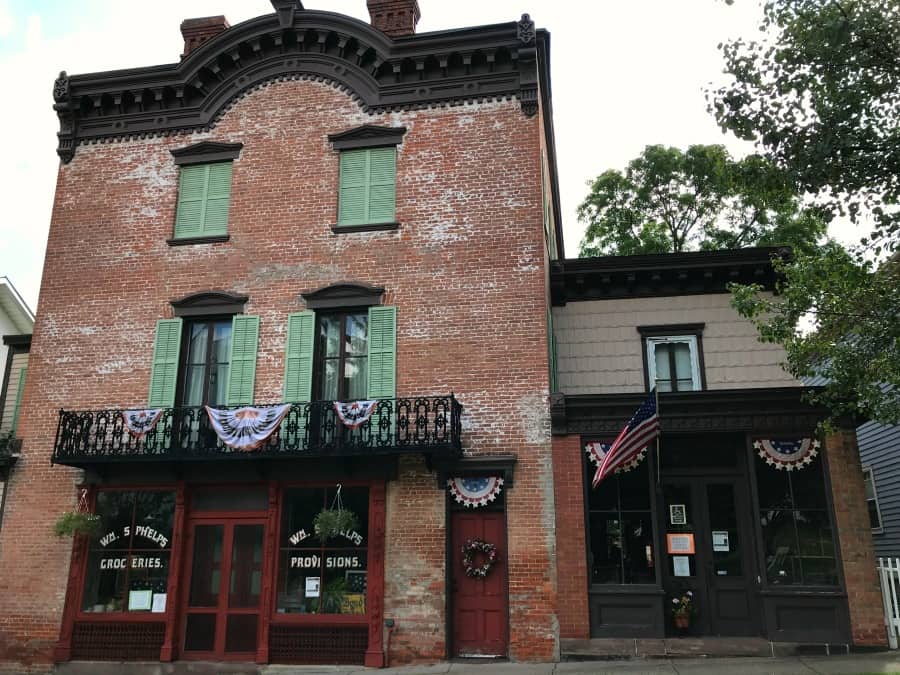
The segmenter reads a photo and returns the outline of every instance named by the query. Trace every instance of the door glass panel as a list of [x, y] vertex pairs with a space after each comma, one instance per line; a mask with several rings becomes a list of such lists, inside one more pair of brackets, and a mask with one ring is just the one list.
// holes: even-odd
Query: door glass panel
[[[664, 485], [664, 490], [667, 558], [668, 574], [674, 577], [693, 577], [697, 575], [696, 555], [692, 552], [696, 550], [696, 515], [691, 498], [691, 489], [689, 485], [670, 485]], [[688, 535], [675, 539], [671, 539], [671, 535]]]
[[257, 642], [258, 614], [239, 614], [228, 616], [226, 623], [225, 652], [256, 652]]
[[709, 484], [707, 488], [707, 493], [713, 566], [713, 575], [730, 577], [742, 576], [741, 545], [737, 524], [737, 515], [735, 505], [733, 486], [729, 484]]
[[216, 607], [218, 602], [221, 573], [224, 525], [197, 525], [194, 530], [194, 545], [189, 602], [190, 607]]
[[213, 651], [215, 647], [216, 614], [210, 613], [204, 613], [202, 614], [188, 614], [186, 621], [185, 651]]
[[261, 583], [262, 563], [263, 525], [259, 524], [251, 525], [235, 525], [233, 537], [229, 591], [229, 607], [251, 608], [259, 606]]

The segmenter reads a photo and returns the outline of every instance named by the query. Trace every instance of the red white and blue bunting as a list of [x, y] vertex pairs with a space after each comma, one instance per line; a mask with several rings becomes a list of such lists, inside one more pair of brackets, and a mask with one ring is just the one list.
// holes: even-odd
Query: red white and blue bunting
[[263, 407], [244, 407], [232, 410], [224, 410], [216, 409], [206, 406], [211, 425], [222, 442], [229, 447], [245, 452], [256, 450], [265, 443], [276, 430], [292, 405], [284, 404], [275, 406]]
[[334, 406], [337, 416], [342, 423], [347, 427], [351, 429], [355, 429], [369, 420], [375, 410], [377, 404], [377, 400], [358, 400], [360, 401], [341, 402], [335, 401]]
[[759, 457], [765, 461], [769, 466], [773, 466], [777, 469], [789, 471], [800, 470], [811, 463], [818, 454], [820, 442], [811, 437], [794, 439], [757, 439], [753, 445]]
[[504, 482], [503, 478], [497, 477], [457, 477], [446, 480], [451, 494], [457, 502], [462, 504], [468, 508], [477, 508], [495, 500], [500, 493]]
[[125, 428], [128, 430], [129, 434], [139, 440], [154, 429], [162, 413], [162, 408], [151, 409], [127, 410], [121, 412]]
[[[599, 468], [602, 464], [605, 457], [612, 443], [590, 442], [585, 445], [585, 451], [592, 462]], [[647, 451], [646, 447], [636, 454], [632, 460], [623, 464], [615, 469], [613, 473], [619, 473], [631, 471], [637, 467], [643, 460], [646, 456]]]

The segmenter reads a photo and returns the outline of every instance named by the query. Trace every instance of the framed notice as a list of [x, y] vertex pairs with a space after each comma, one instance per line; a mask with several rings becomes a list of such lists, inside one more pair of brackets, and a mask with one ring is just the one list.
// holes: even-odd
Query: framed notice
[[687, 525], [686, 508], [686, 504], [669, 504], [670, 520], [671, 525]]
[[695, 550], [694, 537], [693, 533], [669, 533], [666, 535], [667, 545], [667, 553], [675, 555], [688, 555], [695, 554]]
[[318, 598], [320, 594], [320, 577], [305, 577], [305, 598]]
[[152, 602], [152, 590], [133, 590], [129, 592], [128, 607], [128, 611], [151, 610]]
[[163, 613], [166, 611], [167, 597], [167, 593], [155, 593], [152, 597], [152, 605], [151, 612], [156, 613]]
[[712, 531], [713, 552], [730, 552], [729, 535], [728, 531]]

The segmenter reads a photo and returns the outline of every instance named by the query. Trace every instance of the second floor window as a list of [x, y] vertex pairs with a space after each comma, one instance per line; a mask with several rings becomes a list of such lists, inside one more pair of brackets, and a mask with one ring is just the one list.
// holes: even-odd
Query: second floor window
[[655, 382], [659, 392], [673, 392], [698, 390], [703, 389], [699, 363], [697, 337], [692, 335], [686, 336], [655, 336], [646, 338], [646, 355], [649, 385], [651, 390]]
[[319, 400], [357, 400], [367, 398], [368, 340], [368, 311], [328, 314], [319, 316], [316, 349], [316, 373], [315, 392]]
[[217, 320], [201, 320], [188, 322], [184, 328], [186, 334], [183, 352], [181, 403], [185, 406], [198, 406], [206, 404], [213, 406], [225, 405], [227, 400], [227, 389], [230, 360], [232, 329], [232, 318]]

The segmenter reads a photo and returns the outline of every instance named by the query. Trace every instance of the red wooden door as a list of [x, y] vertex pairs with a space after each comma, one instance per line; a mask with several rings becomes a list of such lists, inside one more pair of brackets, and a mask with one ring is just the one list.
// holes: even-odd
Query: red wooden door
[[237, 660], [253, 661], [256, 655], [262, 581], [264, 524], [260, 521], [236, 520], [211, 520], [192, 523], [189, 545], [191, 552], [189, 572], [189, 589], [183, 609], [184, 638], [182, 645], [182, 657], [189, 659]]
[[[451, 518], [452, 545], [450, 562], [451, 597], [453, 622], [453, 655], [462, 657], [469, 656], [507, 656], [507, 571], [505, 519], [502, 512], [473, 511], [469, 512], [453, 512]], [[497, 546], [498, 560], [485, 578], [467, 577], [462, 562], [462, 547], [468, 539], [480, 539]], [[483, 556], [475, 556], [474, 565], [482, 565], [484, 560]]]

